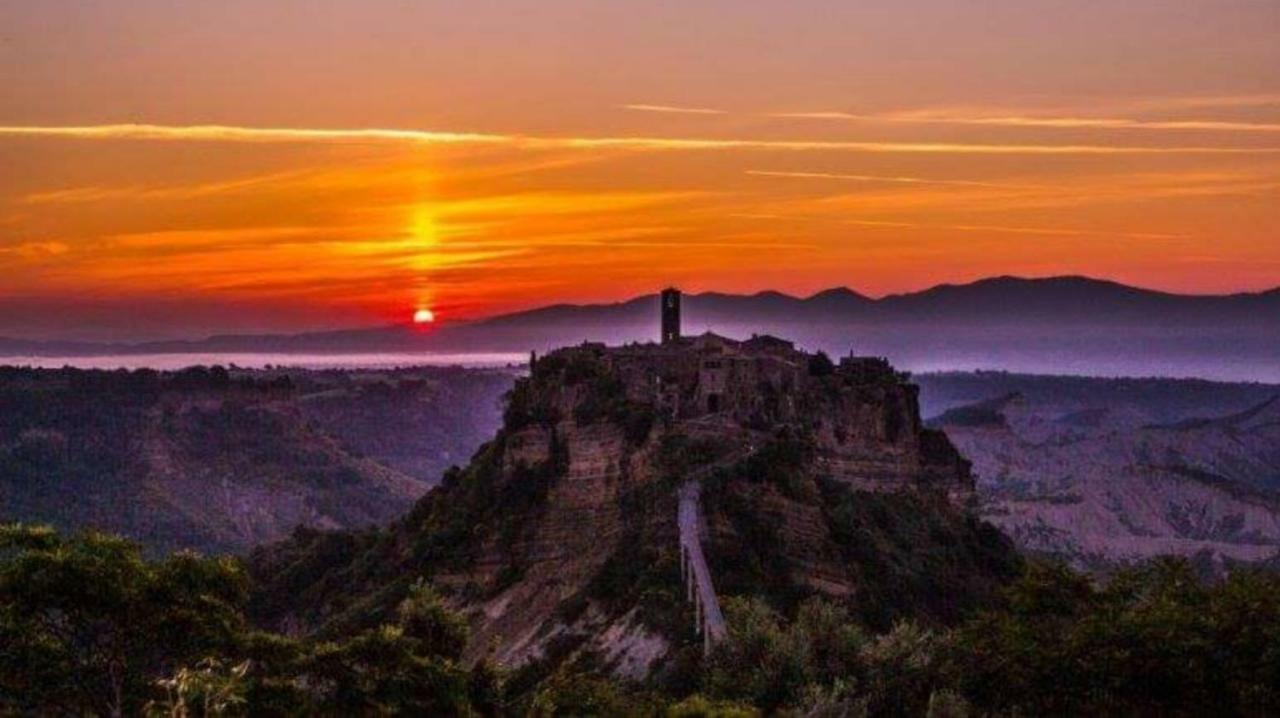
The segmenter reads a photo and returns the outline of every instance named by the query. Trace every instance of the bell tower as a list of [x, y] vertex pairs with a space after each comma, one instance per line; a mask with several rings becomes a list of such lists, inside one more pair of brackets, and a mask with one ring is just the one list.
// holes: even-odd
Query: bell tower
[[661, 309], [661, 344], [670, 344], [680, 339], [681, 333], [681, 292], [677, 289], [672, 287], [663, 290], [660, 295]]

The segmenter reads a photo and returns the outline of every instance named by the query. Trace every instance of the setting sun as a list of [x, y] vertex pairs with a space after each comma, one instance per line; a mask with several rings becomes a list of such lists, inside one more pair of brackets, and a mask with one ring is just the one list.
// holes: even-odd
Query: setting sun
[[416, 324], [420, 324], [431, 323], [435, 321], [435, 316], [432, 310], [424, 308], [415, 311], [413, 315], [413, 322]]

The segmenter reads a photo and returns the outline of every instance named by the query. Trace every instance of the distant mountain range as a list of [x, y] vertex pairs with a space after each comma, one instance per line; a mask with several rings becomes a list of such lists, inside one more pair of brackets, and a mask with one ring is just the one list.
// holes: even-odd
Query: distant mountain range
[[[1178, 295], [1082, 277], [1027, 278], [997, 277], [962, 285], [942, 285], [918, 292], [872, 299], [844, 287], [827, 290], [804, 298], [770, 291], [749, 295], [709, 293], [685, 295], [683, 328], [689, 334], [711, 331], [735, 337], [772, 333], [794, 338], [804, 345], [837, 353], [881, 354], [914, 369], [1001, 367], [1026, 371], [1066, 371], [1072, 373], [1167, 373], [1276, 380], [1275, 376], [1255, 376], [1254, 368], [1280, 364], [1280, 290], [1215, 296]], [[0, 354], [44, 356], [179, 353], [295, 352], [318, 353], [385, 352], [524, 352], [589, 341], [621, 342], [653, 340], [657, 333], [657, 295], [646, 295], [618, 303], [582, 305], [559, 304], [431, 330], [402, 325], [290, 335], [221, 335], [199, 340], [112, 344], [32, 341], [0, 338]]]

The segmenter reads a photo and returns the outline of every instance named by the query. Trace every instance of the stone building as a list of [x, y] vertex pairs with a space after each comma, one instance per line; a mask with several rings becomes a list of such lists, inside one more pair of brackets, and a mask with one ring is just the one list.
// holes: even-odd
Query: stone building
[[675, 288], [667, 288], [661, 292], [660, 298], [661, 306], [661, 318], [660, 322], [661, 338], [661, 343], [669, 344], [679, 340], [681, 336], [681, 292]]
[[823, 356], [798, 349], [792, 342], [764, 334], [740, 341], [709, 332], [695, 336], [678, 335], [678, 302], [674, 335], [668, 331], [671, 318], [664, 295], [661, 311], [663, 343], [635, 343], [614, 348], [591, 342], [552, 353], [569, 359], [582, 352], [604, 363], [619, 380], [628, 398], [653, 407], [667, 422], [694, 422], [699, 432], [770, 433], [790, 424], [814, 436], [819, 453], [817, 461], [822, 474], [870, 489], [891, 490], [914, 484], [938, 484], [960, 502], [972, 494], [972, 480], [967, 463], [940, 433], [924, 427], [919, 416], [918, 390], [884, 358], [848, 356], [835, 363]]

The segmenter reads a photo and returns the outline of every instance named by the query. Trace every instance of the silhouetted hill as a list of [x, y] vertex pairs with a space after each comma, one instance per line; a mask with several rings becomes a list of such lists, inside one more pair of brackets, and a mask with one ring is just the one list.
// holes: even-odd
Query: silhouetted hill
[[[684, 298], [684, 327], [687, 335], [711, 331], [738, 339], [763, 332], [794, 337], [804, 346], [843, 355], [852, 348], [861, 354], [881, 354], [910, 370], [992, 367], [1028, 372], [1121, 375], [1198, 375], [1224, 379], [1280, 380], [1280, 290], [1215, 296], [1176, 295], [1082, 277], [1025, 278], [997, 277], [962, 285], [943, 285], [919, 292], [871, 299], [844, 288], [834, 288], [803, 298], [770, 291], [745, 296], [720, 293], [689, 294]], [[591, 341], [615, 343], [652, 340], [656, 335], [656, 294], [620, 302], [585, 305], [559, 304], [472, 322], [422, 330], [405, 325], [290, 335], [227, 335], [192, 341], [172, 341], [122, 345], [95, 345], [71, 342], [46, 343], [0, 339], [0, 354], [59, 355], [209, 352], [306, 352], [339, 353], [379, 351], [463, 352], [486, 351], [523, 352]]]
[[917, 293], [886, 297], [878, 303], [883, 310], [899, 319], [921, 320], [936, 319], [970, 322], [977, 320], [984, 323], [999, 322], [1050, 321], [1102, 326], [1163, 324], [1172, 327], [1181, 327], [1191, 324], [1207, 325], [1221, 322], [1233, 326], [1276, 323], [1276, 316], [1266, 317], [1263, 312], [1280, 308], [1280, 292], [1250, 293], [1216, 296], [1181, 295], [1137, 288], [1113, 282], [1075, 276], [1029, 279], [1005, 276], [987, 279], [964, 285], [943, 285]]
[[[968, 513], [973, 485], [968, 464], [941, 433], [921, 426], [915, 388], [888, 364], [875, 359], [852, 360], [824, 370], [807, 354], [774, 342], [734, 342], [713, 335], [662, 347], [568, 347], [541, 357], [508, 395], [502, 426], [465, 467], [450, 469], [439, 486], [386, 529], [354, 532], [297, 531], [288, 541], [259, 548], [249, 560], [256, 586], [252, 614], [263, 625], [338, 637], [392, 615], [419, 577], [432, 581], [471, 622], [466, 658], [491, 660], [512, 670], [516, 683], [591, 660], [602, 673], [660, 681], [703, 650], [681, 576], [681, 558], [693, 543], [706, 553], [708, 607], [732, 600], [759, 600], [790, 616], [808, 599], [829, 601], [881, 631], [907, 618], [940, 627], [997, 603], [999, 591], [1022, 567], [1010, 541]], [[687, 532], [686, 512], [696, 513], [700, 527]], [[724, 363], [705, 368], [699, 358], [715, 355]]]

